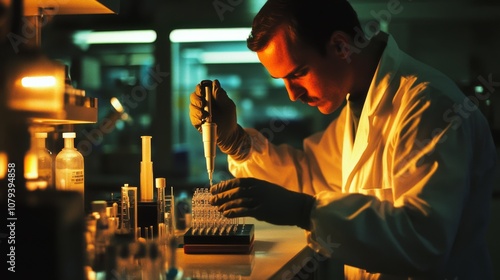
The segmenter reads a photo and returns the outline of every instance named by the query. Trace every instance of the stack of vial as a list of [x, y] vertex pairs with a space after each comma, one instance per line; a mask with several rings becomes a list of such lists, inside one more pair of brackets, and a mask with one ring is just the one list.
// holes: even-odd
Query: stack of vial
[[212, 195], [210, 193], [208, 188], [197, 188], [194, 193], [192, 199], [192, 235], [224, 235], [237, 231], [239, 222], [238, 218], [226, 218], [218, 211], [216, 206], [212, 206], [209, 201]]

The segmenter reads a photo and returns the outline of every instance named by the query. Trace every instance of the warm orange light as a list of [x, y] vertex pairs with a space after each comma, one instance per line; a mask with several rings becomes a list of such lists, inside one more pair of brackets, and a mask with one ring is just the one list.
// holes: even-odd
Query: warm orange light
[[37, 150], [31, 150], [26, 153], [26, 154], [24, 158], [24, 175], [25, 179], [37, 179], [38, 177], [38, 157], [36, 151]]
[[47, 182], [45, 181], [29, 181], [27, 182], [26, 183], [26, 187], [28, 191], [34, 191], [38, 189], [41, 190], [45, 190], [47, 187]]
[[125, 112], [124, 111], [124, 109], [121, 103], [118, 99], [119, 98], [113, 97], [112, 97], [110, 101], [114, 109], [119, 113]]
[[6, 152], [2, 151], [0, 151], [0, 179], [1, 179], [5, 178], [7, 171], [8, 161], [8, 157]]
[[56, 78], [53, 76], [35, 76], [33, 77], [24, 77], [21, 79], [21, 83], [23, 87], [30, 88], [37, 88], [54, 87], [56, 84]]

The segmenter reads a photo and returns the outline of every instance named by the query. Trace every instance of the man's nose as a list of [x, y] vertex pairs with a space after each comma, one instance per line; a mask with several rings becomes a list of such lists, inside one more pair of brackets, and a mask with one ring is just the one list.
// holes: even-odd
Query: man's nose
[[287, 90], [289, 97], [290, 100], [294, 102], [298, 100], [299, 98], [303, 93], [304, 92], [303, 89], [295, 84], [290, 82], [286, 80], [284, 80], [286, 90]]

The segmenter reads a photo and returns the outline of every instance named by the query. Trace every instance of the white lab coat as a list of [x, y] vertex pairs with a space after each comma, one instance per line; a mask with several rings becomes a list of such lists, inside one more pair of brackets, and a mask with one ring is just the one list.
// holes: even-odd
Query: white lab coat
[[243, 162], [228, 158], [230, 172], [237, 177], [254, 177], [272, 182], [292, 190], [314, 195], [316, 199], [311, 215], [312, 229], [307, 234], [309, 245], [319, 253], [332, 257], [328, 261], [343, 262], [346, 279], [443, 279], [492, 279], [491, 265], [484, 236], [489, 219], [492, 183], [496, 154], [489, 127], [481, 113], [453, 82], [441, 73], [415, 60], [400, 50], [393, 38], [389, 35], [387, 45], [372, 81], [360, 118], [358, 129], [354, 137], [349, 106], [344, 106], [339, 116], [323, 132], [312, 135], [304, 140], [302, 151], [284, 145], [274, 146], [255, 130], [247, 129], [252, 137], [252, 152]]

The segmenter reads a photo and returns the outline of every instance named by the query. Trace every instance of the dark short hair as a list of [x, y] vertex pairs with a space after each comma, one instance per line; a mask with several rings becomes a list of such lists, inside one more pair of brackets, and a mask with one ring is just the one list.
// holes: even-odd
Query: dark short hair
[[278, 27], [284, 25], [289, 31], [292, 37], [315, 48], [323, 55], [326, 51], [326, 44], [335, 31], [342, 31], [354, 38], [357, 33], [361, 31], [361, 26], [357, 14], [347, 0], [268, 0], [254, 18], [252, 26], [252, 31], [247, 40], [247, 47], [253, 51], [259, 51], [266, 47], [272, 37], [277, 31]]

